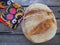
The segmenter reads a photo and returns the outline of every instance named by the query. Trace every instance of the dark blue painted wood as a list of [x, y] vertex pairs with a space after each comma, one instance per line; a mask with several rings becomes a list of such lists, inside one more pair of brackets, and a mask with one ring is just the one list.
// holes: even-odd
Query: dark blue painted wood
[[60, 45], [60, 38], [59, 40], [60, 36], [60, 35], [56, 35], [54, 38], [47, 42], [39, 44], [35, 44], [26, 39], [24, 35], [0, 35], [0, 45]]

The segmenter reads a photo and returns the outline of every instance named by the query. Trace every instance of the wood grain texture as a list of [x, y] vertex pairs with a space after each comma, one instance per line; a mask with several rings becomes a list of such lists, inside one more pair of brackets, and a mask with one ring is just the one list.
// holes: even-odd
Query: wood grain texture
[[30, 1], [26, 0], [14, 0], [14, 2], [15, 2], [22, 5], [29, 5], [33, 3], [40, 3], [45, 4], [49, 6], [60, 6], [60, 0], [28, 0]]
[[35, 44], [26, 39], [24, 35], [0, 35], [0, 45], [60, 45], [60, 38], [59, 40], [60, 36], [60, 35], [55, 34], [57, 35], [54, 37], [54, 38], [47, 42], [39, 44]]
[[57, 28], [57, 33], [60, 33], [60, 19], [57, 20], [57, 24], [58, 30]]
[[[23, 34], [22, 30], [21, 25], [17, 28], [17, 30], [13, 30], [13, 31], [10, 28], [9, 29], [7, 29], [7, 26], [3, 26], [2, 24], [0, 24], [2, 27], [0, 27], [1, 30], [0, 30], [0, 34], [8, 34], [8, 35], [12, 35], [13, 34], [13, 35], [17, 35], [17, 34], [20, 35], [20, 34]], [[60, 19], [57, 19], [57, 27], [59, 28], [57, 29], [57, 33], [60, 33]], [[2, 28], [2, 27], [4, 27]], [[5, 28], [6, 27], [6, 28]]]
[[60, 7], [50, 7], [52, 10], [56, 18], [59, 19], [60, 17]]

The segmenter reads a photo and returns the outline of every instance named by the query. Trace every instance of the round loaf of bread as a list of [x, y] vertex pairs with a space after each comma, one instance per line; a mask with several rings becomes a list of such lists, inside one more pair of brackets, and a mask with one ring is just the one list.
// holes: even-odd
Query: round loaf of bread
[[37, 4], [33, 4], [26, 8], [24, 18], [23, 16], [23, 21], [21, 23], [22, 29], [25, 36], [31, 41], [35, 43], [40, 43], [45, 42], [51, 39], [55, 36], [57, 29], [57, 23], [54, 15], [53, 12], [47, 5], [36, 3]]

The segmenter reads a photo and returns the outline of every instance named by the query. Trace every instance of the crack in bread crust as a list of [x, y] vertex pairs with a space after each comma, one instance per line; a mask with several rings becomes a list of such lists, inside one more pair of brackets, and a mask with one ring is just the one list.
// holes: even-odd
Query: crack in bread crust
[[29, 34], [32, 35], [43, 33], [49, 29], [52, 25], [54, 23], [55, 23], [54, 19], [52, 18], [53, 19], [48, 19], [42, 22], [37, 26], [30, 31]]

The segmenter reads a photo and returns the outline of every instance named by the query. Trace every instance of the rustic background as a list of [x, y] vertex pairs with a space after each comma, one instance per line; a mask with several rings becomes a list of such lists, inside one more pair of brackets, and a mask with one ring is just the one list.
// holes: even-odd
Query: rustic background
[[30, 4], [35, 3], [40, 3], [48, 5], [53, 11], [56, 17], [57, 21], [58, 26], [57, 24], [58, 27], [56, 35], [53, 39], [47, 42], [39, 44], [35, 44], [27, 40], [22, 32], [21, 26], [19, 26], [17, 30], [13, 31], [12, 29], [8, 28], [4, 25], [0, 23], [0, 45], [60, 45], [60, 0], [14, 0], [14, 2], [15, 2], [22, 5], [24, 8], [25, 10], [27, 6], [28, 7]]

